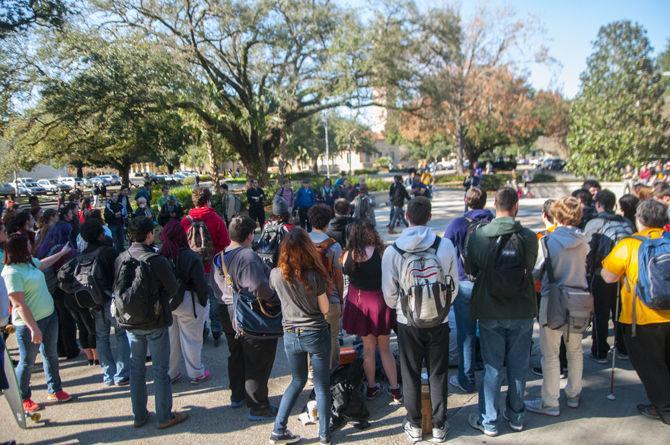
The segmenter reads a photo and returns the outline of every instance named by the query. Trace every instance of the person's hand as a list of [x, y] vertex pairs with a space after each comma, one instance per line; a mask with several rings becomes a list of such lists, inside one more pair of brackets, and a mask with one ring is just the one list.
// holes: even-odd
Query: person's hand
[[35, 344], [41, 344], [43, 339], [41, 330], [37, 327], [35, 327], [35, 329], [31, 330], [32, 342]]
[[62, 255], [65, 255], [69, 253], [72, 249], [68, 242], [63, 247], [59, 253]]

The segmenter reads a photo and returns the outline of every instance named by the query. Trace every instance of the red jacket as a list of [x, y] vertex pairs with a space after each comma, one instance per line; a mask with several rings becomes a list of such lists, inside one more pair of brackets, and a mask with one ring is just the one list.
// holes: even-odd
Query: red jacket
[[[211, 207], [198, 207], [190, 210], [189, 212], [189, 216], [194, 219], [199, 219], [203, 221], [209, 232], [214, 246], [214, 254], [218, 253], [224, 250], [231, 242], [227, 227], [222, 218]], [[188, 217], [184, 217], [180, 224], [187, 233], [191, 223]], [[205, 272], [210, 273], [211, 264], [204, 264]]]

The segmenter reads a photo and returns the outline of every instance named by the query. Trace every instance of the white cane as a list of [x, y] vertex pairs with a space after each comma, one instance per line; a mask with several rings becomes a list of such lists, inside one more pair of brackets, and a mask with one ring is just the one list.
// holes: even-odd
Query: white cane
[[614, 393], [614, 375], [616, 362], [617, 340], [617, 335], [619, 314], [620, 296], [620, 283], [617, 283], [617, 289], [615, 310], [614, 325], [614, 347], [612, 353], [612, 361], [610, 377], [610, 392], [607, 396], [607, 399], [612, 401], [617, 399]]

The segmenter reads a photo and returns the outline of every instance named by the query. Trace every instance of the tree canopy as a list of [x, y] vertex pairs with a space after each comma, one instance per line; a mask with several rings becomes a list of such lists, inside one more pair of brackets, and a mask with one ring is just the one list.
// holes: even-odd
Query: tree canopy
[[581, 90], [572, 105], [570, 113], [570, 128], [567, 141], [571, 151], [569, 166], [573, 172], [586, 176], [594, 175], [604, 179], [615, 177], [622, 166], [629, 163], [636, 165], [669, 151], [668, 138], [664, 133], [668, 128], [668, 123], [662, 115], [664, 89], [651, 54], [652, 50], [645, 31], [640, 25], [627, 21], [617, 21], [601, 27], [593, 46], [593, 52], [587, 60], [587, 68], [581, 75]]

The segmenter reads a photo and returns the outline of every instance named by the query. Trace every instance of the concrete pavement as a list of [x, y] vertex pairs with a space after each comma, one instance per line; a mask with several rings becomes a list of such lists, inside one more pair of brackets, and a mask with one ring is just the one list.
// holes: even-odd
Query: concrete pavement
[[[5, 402], [0, 402], [0, 441], [15, 439], [21, 443], [49, 444], [62, 443], [145, 443], [150, 444], [215, 443], [253, 445], [266, 443], [272, 428], [272, 422], [248, 422], [245, 409], [233, 410], [228, 406], [230, 393], [227, 389], [227, 352], [224, 340], [217, 349], [210, 342], [204, 345], [204, 361], [212, 371], [212, 379], [197, 386], [184, 381], [173, 385], [175, 409], [189, 411], [190, 417], [186, 422], [171, 429], [159, 431], [152, 422], [140, 429], [133, 428], [128, 387], [107, 388], [103, 385], [99, 368], [87, 366], [83, 355], [75, 361], [61, 362], [61, 375], [65, 389], [75, 396], [75, 400], [61, 405], [48, 405], [42, 413], [45, 422], [22, 432], [16, 425]], [[609, 389], [609, 366], [595, 364], [585, 356], [584, 387], [581, 408], [570, 409], [561, 401], [561, 416], [556, 418], [528, 414], [525, 431], [513, 434], [503, 422], [499, 425], [500, 437], [488, 438], [468, 426], [466, 417], [477, 410], [477, 395], [462, 395], [451, 387], [448, 402], [450, 427], [449, 444], [529, 444], [558, 445], [578, 443], [591, 444], [670, 444], [670, 427], [637, 414], [635, 405], [646, 402], [645, 393], [629, 362], [618, 362], [616, 377], [616, 401], [606, 400]], [[399, 426], [406, 411], [400, 406], [389, 405], [389, 396], [384, 395], [368, 404], [371, 415], [371, 426], [360, 432], [349, 425], [333, 435], [334, 443], [352, 443], [389, 445], [408, 443]], [[442, 232], [449, 219], [462, 214], [462, 191], [441, 190], [435, 196], [432, 226]], [[271, 402], [277, 405], [290, 379], [284, 352], [280, 341], [270, 384]], [[309, 394], [305, 391], [289, 422], [290, 430], [307, 438], [302, 443], [318, 443], [318, 430], [316, 426], [303, 427], [296, 418]], [[541, 226], [538, 215], [542, 200], [522, 200], [520, 215], [522, 221], [536, 229]], [[44, 402], [46, 395], [46, 386], [41, 368], [36, 368], [32, 379], [35, 401]], [[527, 394], [529, 398], [539, 396], [541, 379], [529, 372]], [[388, 207], [376, 210], [380, 231], [388, 220]], [[536, 330], [532, 360], [533, 365], [539, 365], [538, 339]], [[13, 355], [17, 354], [14, 338], [10, 337], [8, 345]], [[149, 409], [153, 410], [152, 384], [149, 383]], [[586, 355], [590, 348], [590, 339], [585, 339], [582, 344]], [[152, 380], [150, 365], [146, 379]]]

